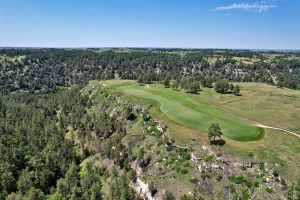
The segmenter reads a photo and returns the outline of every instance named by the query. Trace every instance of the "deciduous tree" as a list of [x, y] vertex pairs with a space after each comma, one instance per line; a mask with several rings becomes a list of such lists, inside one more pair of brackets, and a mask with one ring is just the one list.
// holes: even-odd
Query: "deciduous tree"
[[223, 134], [221, 130], [220, 125], [217, 123], [212, 123], [208, 130], [208, 139], [211, 141], [213, 137], [213, 140], [214, 142], [216, 137], [221, 137]]
[[240, 93], [240, 89], [239, 85], [236, 85], [233, 90], [233, 92], [235, 95], [239, 95]]

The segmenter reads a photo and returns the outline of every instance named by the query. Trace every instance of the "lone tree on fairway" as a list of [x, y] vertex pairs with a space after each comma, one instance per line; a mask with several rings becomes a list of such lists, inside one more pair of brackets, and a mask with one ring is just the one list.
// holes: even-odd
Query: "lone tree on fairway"
[[138, 83], [141, 85], [144, 81], [143, 76], [140, 74], [138, 77]]
[[191, 85], [190, 87], [190, 91], [189, 92], [193, 94], [196, 94], [200, 89], [200, 85], [198, 81], [194, 81]]
[[236, 95], [240, 95], [239, 92], [240, 94], [240, 89], [239, 85], [236, 85], [233, 89], [233, 93]]
[[217, 81], [216, 80], [215, 87], [215, 91], [218, 93], [223, 93], [223, 94], [228, 92], [229, 88], [229, 81], [226, 79], [221, 79]]
[[176, 79], [172, 84], [173, 91], [174, 90], [178, 90], [179, 86], [179, 83]]
[[200, 81], [202, 86], [204, 87], [208, 87], [211, 88], [212, 86], [212, 82], [211, 78], [202, 78], [204, 79], [200, 79], [202, 80]]
[[212, 143], [215, 143], [215, 138], [218, 137], [222, 137], [220, 136], [224, 134], [221, 131], [221, 129], [218, 123], [212, 123], [208, 130], [208, 138], [210, 142], [213, 137], [213, 139]]
[[230, 82], [229, 89], [232, 93], [234, 89], [234, 85], [231, 83]]
[[170, 86], [170, 77], [168, 76], [166, 76], [163, 83], [166, 88], [169, 88]]

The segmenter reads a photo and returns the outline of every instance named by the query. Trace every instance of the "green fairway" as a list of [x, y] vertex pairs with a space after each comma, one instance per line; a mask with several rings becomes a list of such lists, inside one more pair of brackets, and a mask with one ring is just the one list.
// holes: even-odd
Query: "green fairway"
[[191, 96], [194, 100], [209, 103], [228, 113], [245, 119], [254, 123], [260, 123], [266, 125], [277, 127], [291, 131], [296, 132], [300, 134], [300, 91], [277, 87], [261, 83], [238, 83], [241, 87], [242, 96], [224, 95], [216, 93], [213, 89], [207, 88], [203, 88], [199, 95], [195, 95]]
[[211, 123], [215, 122], [219, 123], [223, 131], [226, 136], [239, 141], [248, 141], [260, 138], [262, 134], [262, 130], [247, 122], [226, 112], [222, 111], [213, 105], [190, 98], [190, 95], [187, 95], [183, 92], [177, 91], [167, 88], [165, 88], [159, 85], [141, 86], [132, 82], [120, 82], [108, 81], [107, 84], [125, 93], [139, 98], [151, 100], [159, 103], [160, 107], [160, 111], [173, 121], [184, 126], [202, 131], [207, 131]]

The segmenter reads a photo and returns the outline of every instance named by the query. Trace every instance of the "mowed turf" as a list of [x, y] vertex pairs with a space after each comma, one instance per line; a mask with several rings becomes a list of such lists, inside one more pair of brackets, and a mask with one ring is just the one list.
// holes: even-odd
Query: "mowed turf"
[[258, 123], [270, 126], [278, 127], [284, 129], [295, 132], [300, 133], [300, 91], [283, 88], [278, 88], [275, 86], [259, 83], [237, 83], [242, 87], [241, 92], [242, 96], [226, 95], [216, 93], [213, 89], [203, 88], [199, 95], [190, 96], [195, 100], [209, 103], [226, 112], [228, 112], [235, 116], [243, 118], [251, 123]]
[[262, 129], [257, 128], [252, 124], [219, 109], [211, 104], [206, 103], [198, 100], [195, 100], [185, 93], [179, 91], [175, 91], [169, 88], [165, 88], [160, 85], [153, 85], [141, 86], [138, 84], [131, 82], [110, 81], [104, 83], [112, 86], [115, 88], [125, 93], [139, 98], [152, 100], [159, 103], [161, 112], [173, 121], [184, 126], [202, 131], [207, 131], [211, 123], [219, 123], [225, 136], [240, 141], [249, 141], [261, 138], [262, 134]]

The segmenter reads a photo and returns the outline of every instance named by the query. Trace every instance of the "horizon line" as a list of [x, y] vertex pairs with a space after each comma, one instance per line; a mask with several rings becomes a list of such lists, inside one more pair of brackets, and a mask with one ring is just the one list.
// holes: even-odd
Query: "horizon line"
[[133, 46], [105, 46], [101, 47], [97, 46], [87, 46], [69, 47], [65, 46], [65, 47], [45, 46], [0, 46], [0, 49], [10, 49], [8, 48], [15, 49], [174, 49], [193, 50], [241, 50], [260, 51], [300, 51], [300, 47], [299, 49], [295, 49], [291, 48], [292, 49], [286, 48], [225, 48], [215, 47], [217, 48], [211, 47], [161, 47]]

